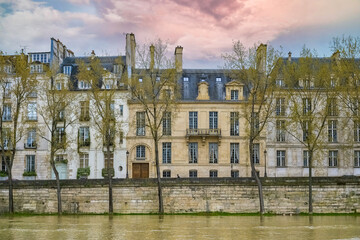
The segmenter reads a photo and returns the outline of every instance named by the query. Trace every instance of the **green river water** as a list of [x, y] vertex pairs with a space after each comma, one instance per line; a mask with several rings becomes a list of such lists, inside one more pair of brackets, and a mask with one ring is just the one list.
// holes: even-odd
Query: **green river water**
[[83, 215], [81, 216], [17, 216], [13, 217], [7, 216], [0, 217], [0, 240], [14, 239], [39, 240], [44, 239], [48, 240], [55, 239], [136, 239], [142, 240], [155, 239], [272, 239], [347, 239], [351, 240], [360, 239], [360, 216], [263, 216], [215, 216], [169, 215], [162, 216], [152, 215], [123, 215], [110, 217], [105, 215]]

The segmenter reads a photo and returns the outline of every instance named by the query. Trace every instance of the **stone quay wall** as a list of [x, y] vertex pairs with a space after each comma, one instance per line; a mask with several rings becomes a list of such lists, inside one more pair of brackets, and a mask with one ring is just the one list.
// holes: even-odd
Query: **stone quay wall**
[[[250, 178], [240, 178], [236, 179], [226, 178], [207, 178], [189, 179], [182, 178], [178, 179], [162, 179], [164, 207], [166, 213], [213, 212], [244, 213], [254, 213], [259, 211], [258, 189], [254, 180]], [[313, 205], [315, 213], [349, 213], [360, 212], [360, 177], [318, 177], [313, 179]], [[280, 214], [294, 214], [308, 211], [308, 178], [262, 178], [266, 212]], [[63, 212], [71, 213], [106, 213], [108, 209], [108, 188], [106, 179], [87, 179], [83, 180], [61, 180]], [[114, 213], [156, 213], [158, 208], [157, 186], [156, 179], [113, 179]], [[16, 212], [51, 213], [57, 213], [56, 184], [55, 180], [37, 180], [33, 181], [14, 181], [14, 207]], [[0, 213], [8, 212], [8, 181], [0, 181]]]

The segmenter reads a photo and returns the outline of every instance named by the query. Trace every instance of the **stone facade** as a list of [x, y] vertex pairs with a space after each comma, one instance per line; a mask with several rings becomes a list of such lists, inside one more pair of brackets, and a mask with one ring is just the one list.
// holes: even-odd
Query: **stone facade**
[[[202, 178], [204, 179], [167, 179], [163, 181], [164, 208], [166, 213], [217, 212], [242, 213], [251, 213], [258, 212], [258, 193], [256, 183], [250, 178], [229, 179], [231, 178], [215, 179]], [[360, 179], [353, 177], [343, 178], [314, 178], [313, 192], [314, 213], [352, 213], [360, 211]], [[268, 178], [263, 180], [263, 187], [266, 211], [278, 214], [295, 214], [308, 211], [308, 183], [307, 178]], [[70, 180], [62, 180], [62, 198], [64, 211], [71, 213], [106, 213], [108, 209], [108, 192], [106, 180], [84, 180], [80, 181]], [[115, 179], [113, 183], [114, 213], [157, 213], [158, 202], [157, 197], [157, 188], [155, 179], [141, 180], [135, 180]], [[55, 181], [16, 181], [14, 192], [14, 204], [16, 212], [51, 213], [55, 213], [57, 209]], [[0, 212], [7, 212], [8, 191], [6, 182], [0, 182]]]

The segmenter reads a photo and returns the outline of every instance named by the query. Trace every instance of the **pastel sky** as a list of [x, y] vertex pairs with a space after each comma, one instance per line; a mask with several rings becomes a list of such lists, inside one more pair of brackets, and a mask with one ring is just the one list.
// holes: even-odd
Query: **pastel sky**
[[232, 41], [239, 40], [249, 47], [259, 42], [268, 43], [277, 48], [282, 45], [285, 56], [290, 51], [297, 57], [303, 45], [316, 50], [320, 56], [331, 56], [329, 45], [333, 37], [345, 35], [360, 36], [360, 0], [46, 0], [0, 0], [0, 49], [8, 54], [12, 54], [25, 46], [28, 52], [41, 51], [50, 51], [50, 37], [59, 39], [78, 56], [88, 55], [94, 48], [96, 55], [113, 55], [124, 54], [125, 44], [125, 33], [134, 33], [137, 43], [148, 42], [157, 38], [161, 38], [168, 41], [172, 53], [175, 46], [180, 45], [184, 47], [184, 68], [214, 68], [222, 66], [221, 53], [231, 51]]

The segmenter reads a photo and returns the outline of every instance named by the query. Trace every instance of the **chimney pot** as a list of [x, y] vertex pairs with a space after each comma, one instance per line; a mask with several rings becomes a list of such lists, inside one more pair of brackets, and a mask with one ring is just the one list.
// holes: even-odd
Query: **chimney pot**
[[291, 58], [292, 54], [290, 50], [288, 54], [288, 61], [291, 62]]

